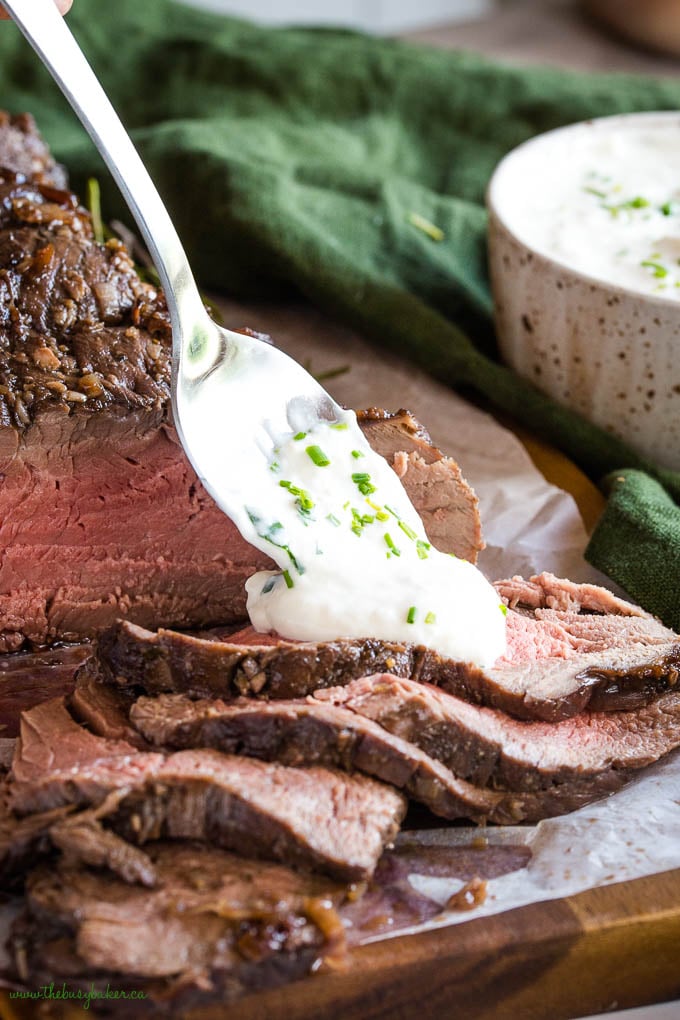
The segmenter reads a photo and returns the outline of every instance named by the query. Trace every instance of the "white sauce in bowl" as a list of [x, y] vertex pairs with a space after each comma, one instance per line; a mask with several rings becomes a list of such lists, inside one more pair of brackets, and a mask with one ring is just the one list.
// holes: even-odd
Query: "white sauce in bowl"
[[422, 523], [394, 470], [368, 445], [352, 412], [345, 412], [340, 422], [317, 425], [313, 430], [281, 437], [268, 464], [263, 464], [262, 482], [244, 514], [233, 515], [247, 540], [272, 556], [283, 572], [259, 572], [247, 581], [248, 611], [255, 628], [299, 640], [330, 640], [341, 637], [371, 637], [422, 644], [452, 658], [489, 666], [505, 652], [505, 610], [495, 590], [474, 565], [436, 550], [428, 541]]
[[550, 132], [519, 147], [502, 162], [490, 188], [490, 202], [506, 225], [520, 240], [547, 256], [593, 278], [641, 293], [680, 301], [680, 118], [676, 113], [662, 114], [654, 113], [605, 118]]

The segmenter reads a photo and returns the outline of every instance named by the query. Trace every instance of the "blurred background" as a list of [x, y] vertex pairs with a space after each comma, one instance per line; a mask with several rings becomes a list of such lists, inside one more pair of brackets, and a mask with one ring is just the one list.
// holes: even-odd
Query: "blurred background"
[[[542, 61], [567, 67], [677, 74], [676, 56], [680, 55], [680, 0], [415, 0], [267, 0], [184, 0], [192, 5], [274, 24], [311, 24], [344, 26], [382, 34], [403, 34], [433, 45], [478, 48], [492, 55], [522, 62]], [[659, 55], [667, 55], [667, 67], [659, 59]]]
[[[498, 50], [501, 55], [531, 58], [534, 41], [556, 33], [554, 61], [569, 66], [592, 66], [592, 47], [588, 47], [588, 33], [595, 39], [610, 35], [648, 49], [675, 55], [680, 54], [680, 0], [414, 0], [281, 0], [185, 0], [193, 5], [276, 24], [289, 23], [332, 24], [387, 35], [426, 32], [425, 42], [437, 45], [436, 29], [492, 22], [499, 30]], [[658, 64], [646, 66], [642, 56], [640, 70], [659, 70]], [[570, 44], [585, 32], [575, 50]], [[469, 43], [464, 33], [459, 42], [464, 46]], [[439, 45], [451, 45], [448, 35]], [[579, 53], [579, 48], [585, 41], [585, 53]], [[624, 60], [624, 69], [632, 69]]]

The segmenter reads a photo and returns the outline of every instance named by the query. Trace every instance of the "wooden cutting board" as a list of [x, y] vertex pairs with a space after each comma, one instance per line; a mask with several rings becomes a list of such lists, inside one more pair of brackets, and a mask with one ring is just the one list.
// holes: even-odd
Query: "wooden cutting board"
[[[572, 897], [546, 902], [423, 934], [391, 939], [354, 950], [344, 971], [313, 975], [281, 989], [250, 996], [233, 1005], [217, 1005], [191, 1012], [192, 1020], [454, 1020], [559, 1020], [680, 998], [680, 869], [655, 876], [591, 890]], [[40, 1016], [70, 1020], [83, 1015], [75, 1006], [41, 1015], [35, 1003], [20, 1006], [0, 993], [0, 1020], [32, 1020]]]
[[277, 991], [247, 997], [234, 1006], [203, 1009], [191, 1015], [199, 1020], [370, 1020], [559, 1020], [680, 998], [680, 869], [655, 876], [591, 890], [572, 897], [546, 902], [425, 934], [392, 939], [354, 950], [345, 972], [314, 975]]

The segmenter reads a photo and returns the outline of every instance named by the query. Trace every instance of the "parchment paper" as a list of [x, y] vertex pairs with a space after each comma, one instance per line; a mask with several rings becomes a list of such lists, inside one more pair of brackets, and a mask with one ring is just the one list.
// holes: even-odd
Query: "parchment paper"
[[[343, 367], [350, 369], [323, 384], [340, 403], [357, 408], [376, 406], [394, 410], [405, 406], [419, 418], [443, 452], [455, 458], [478, 496], [486, 546], [478, 564], [491, 579], [546, 570], [577, 580], [616, 586], [582, 559], [588, 536], [573, 498], [545, 481], [518, 439], [496, 421], [408, 363], [367, 344], [350, 331], [328, 323], [319, 313], [303, 309], [223, 304], [226, 325], [251, 324], [272, 334], [277, 344], [317, 374]], [[529, 845], [533, 856], [525, 868], [488, 882], [485, 904], [469, 911], [445, 913], [441, 919], [408, 930], [419, 931], [445, 924], [459, 923], [535, 902], [567, 896], [592, 887], [619, 882], [680, 867], [680, 752], [647, 770], [618, 794], [571, 814], [531, 826], [485, 829], [488, 842]], [[469, 845], [479, 834], [479, 828], [453, 828], [403, 834], [402, 839], [450, 845]], [[411, 881], [420, 891], [444, 904], [462, 885], [461, 881], [412, 875]]]

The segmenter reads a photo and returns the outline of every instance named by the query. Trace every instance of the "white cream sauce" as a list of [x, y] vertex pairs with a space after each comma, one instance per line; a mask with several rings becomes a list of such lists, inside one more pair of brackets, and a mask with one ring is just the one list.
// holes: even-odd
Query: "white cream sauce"
[[308, 431], [280, 437], [259, 484], [237, 522], [246, 539], [271, 555], [282, 572], [259, 572], [247, 581], [248, 611], [254, 628], [299, 640], [327, 640], [343, 637], [370, 637], [423, 644], [446, 656], [488, 667], [505, 651], [505, 611], [496, 592], [474, 565], [438, 551], [429, 543], [421, 521], [395, 472], [369, 445], [358, 426], [353, 412], [345, 412], [336, 424], [321, 423]]
[[653, 115], [608, 118], [546, 134], [520, 148], [508, 158], [505, 175], [493, 197], [509, 229], [541, 252], [597, 279], [644, 293], [680, 300], [680, 119], [675, 115]]

